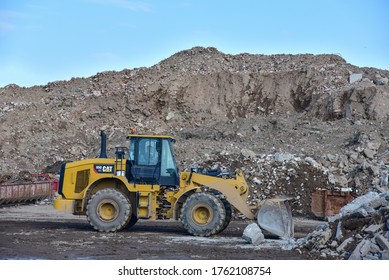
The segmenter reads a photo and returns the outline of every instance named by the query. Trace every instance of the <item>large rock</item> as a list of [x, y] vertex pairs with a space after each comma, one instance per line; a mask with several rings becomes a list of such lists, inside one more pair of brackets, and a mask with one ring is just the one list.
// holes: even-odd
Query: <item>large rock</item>
[[286, 152], [282, 153], [277, 152], [277, 153], [274, 154], [274, 157], [275, 161], [280, 162], [286, 162], [291, 160], [295, 157], [291, 154]]
[[249, 224], [245, 229], [242, 237], [248, 242], [254, 245], [258, 245], [264, 241], [264, 236], [260, 228], [256, 223], [251, 223], [253, 224]]
[[384, 77], [379, 77], [373, 82], [377, 85], [387, 85], [389, 81], [389, 79], [385, 77], [383, 78]]
[[336, 185], [343, 187], [347, 187], [348, 185], [348, 180], [346, 176], [344, 175], [333, 175], [334, 181]]
[[363, 152], [365, 156], [366, 157], [370, 159], [374, 159], [375, 152], [372, 150], [367, 148], [363, 150]]
[[256, 157], [256, 153], [251, 150], [247, 149], [242, 149], [241, 151], [241, 155], [246, 159], [254, 159]]
[[362, 80], [362, 75], [363, 77], [362, 73], [354, 73], [356, 74], [351, 74], [349, 78], [349, 83], [351, 84], [356, 82]]

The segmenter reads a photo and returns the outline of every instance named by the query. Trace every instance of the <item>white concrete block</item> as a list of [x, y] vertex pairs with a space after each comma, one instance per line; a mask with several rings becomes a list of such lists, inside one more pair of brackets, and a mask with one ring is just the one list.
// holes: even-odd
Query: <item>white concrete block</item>
[[362, 80], [362, 75], [363, 77], [362, 73], [358, 73], [354, 74], [351, 74], [349, 78], [349, 83], [351, 84], [358, 81]]
[[253, 224], [249, 224], [245, 229], [242, 237], [248, 242], [254, 245], [258, 245], [264, 241], [264, 236], [260, 228], [256, 223], [251, 223]]

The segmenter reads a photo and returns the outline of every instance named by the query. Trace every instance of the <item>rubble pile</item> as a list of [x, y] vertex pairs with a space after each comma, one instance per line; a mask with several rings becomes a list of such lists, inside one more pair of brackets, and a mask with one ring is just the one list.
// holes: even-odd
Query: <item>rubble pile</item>
[[389, 254], [389, 191], [381, 193], [375, 192], [370, 192], [357, 198], [352, 202], [343, 207], [338, 214], [329, 218], [329, 225], [316, 230], [309, 234], [304, 238], [299, 239], [296, 243], [299, 247], [307, 249], [312, 253], [317, 254], [324, 258], [332, 257], [335, 258], [355, 260], [365, 259], [374, 260], [383, 259], [388, 260]]
[[[388, 166], [381, 160], [371, 160], [365, 157], [362, 153], [354, 159], [345, 156], [333, 155], [328, 153], [321, 156], [316, 160], [311, 157], [301, 154], [297, 155], [286, 152], [276, 152], [273, 154], [257, 154], [251, 150], [243, 149], [236, 153], [223, 150], [218, 154], [213, 157], [209, 156], [209, 159], [203, 163], [200, 167], [208, 169], [220, 169], [225, 171], [229, 171], [239, 169], [243, 170], [250, 187], [249, 191], [248, 202], [251, 205], [256, 205], [262, 200], [278, 196], [285, 195], [294, 199], [291, 202], [292, 210], [294, 215], [303, 216], [312, 216], [311, 207], [311, 200], [312, 194], [317, 190], [326, 190], [347, 191], [355, 193], [355, 195], [362, 195], [372, 189], [382, 190], [386, 187]], [[364, 178], [364, 184], [362, 184], [359, 178]], [[357, 146], [356, 150], [361, 150], [361, 146]], [[371, 170], [376, 167], [376, 172], [371, 172]], [[196, 162], [202, 162], [199, 157]], [[354, 183], [359, 180], [359, 184]]]

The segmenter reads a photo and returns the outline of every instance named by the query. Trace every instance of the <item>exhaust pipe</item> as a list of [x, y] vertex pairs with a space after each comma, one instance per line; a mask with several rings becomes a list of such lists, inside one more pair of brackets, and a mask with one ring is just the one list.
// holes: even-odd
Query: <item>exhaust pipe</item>
[[104, 131], [101, 131], [100, 135], [101, 137], [101, 152], [99, 158], [107, 158], [106, 147], [106, 135]]

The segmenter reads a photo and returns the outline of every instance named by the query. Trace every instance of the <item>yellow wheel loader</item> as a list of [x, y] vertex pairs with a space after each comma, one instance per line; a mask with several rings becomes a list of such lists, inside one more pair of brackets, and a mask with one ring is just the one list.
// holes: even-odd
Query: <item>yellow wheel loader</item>
[[180, 220], [187, 232], [197, 236], [208, 236], [220, 233], [227, 227], [231, 220], [233, 207], [249, 219], [255, 219], [261, 227], [272, 234], [282, 237], [291, 237], [293, 233], [293, 225], [291, 211], [286, 198], [276, 198], [264, 201], [255, 207], [250, 207], [246, 202], [249, 191], [248, 186], [241, 171], [231, 172], [212, 171], [206, 172], [200, 169], [193, 169], [189, 172], [183, 172], [179, 173], [173, 150], [174, 139], [169, 136], [133, 134], [128, 134], [129, 147], [116, 147], [115, 158], [107, 158], [106, 149], [106, 135], [102, 130], [101, 135], [101, 152], [98, 158], [82, 160], [63, 164], [61, 168], [58, 195], [54, 202], [54, 207], [58, 210], [77, 215], [85, 215], [93, 228], [102, 232], [115, 232], [132, 226], [140, 219], [173, 219]]

